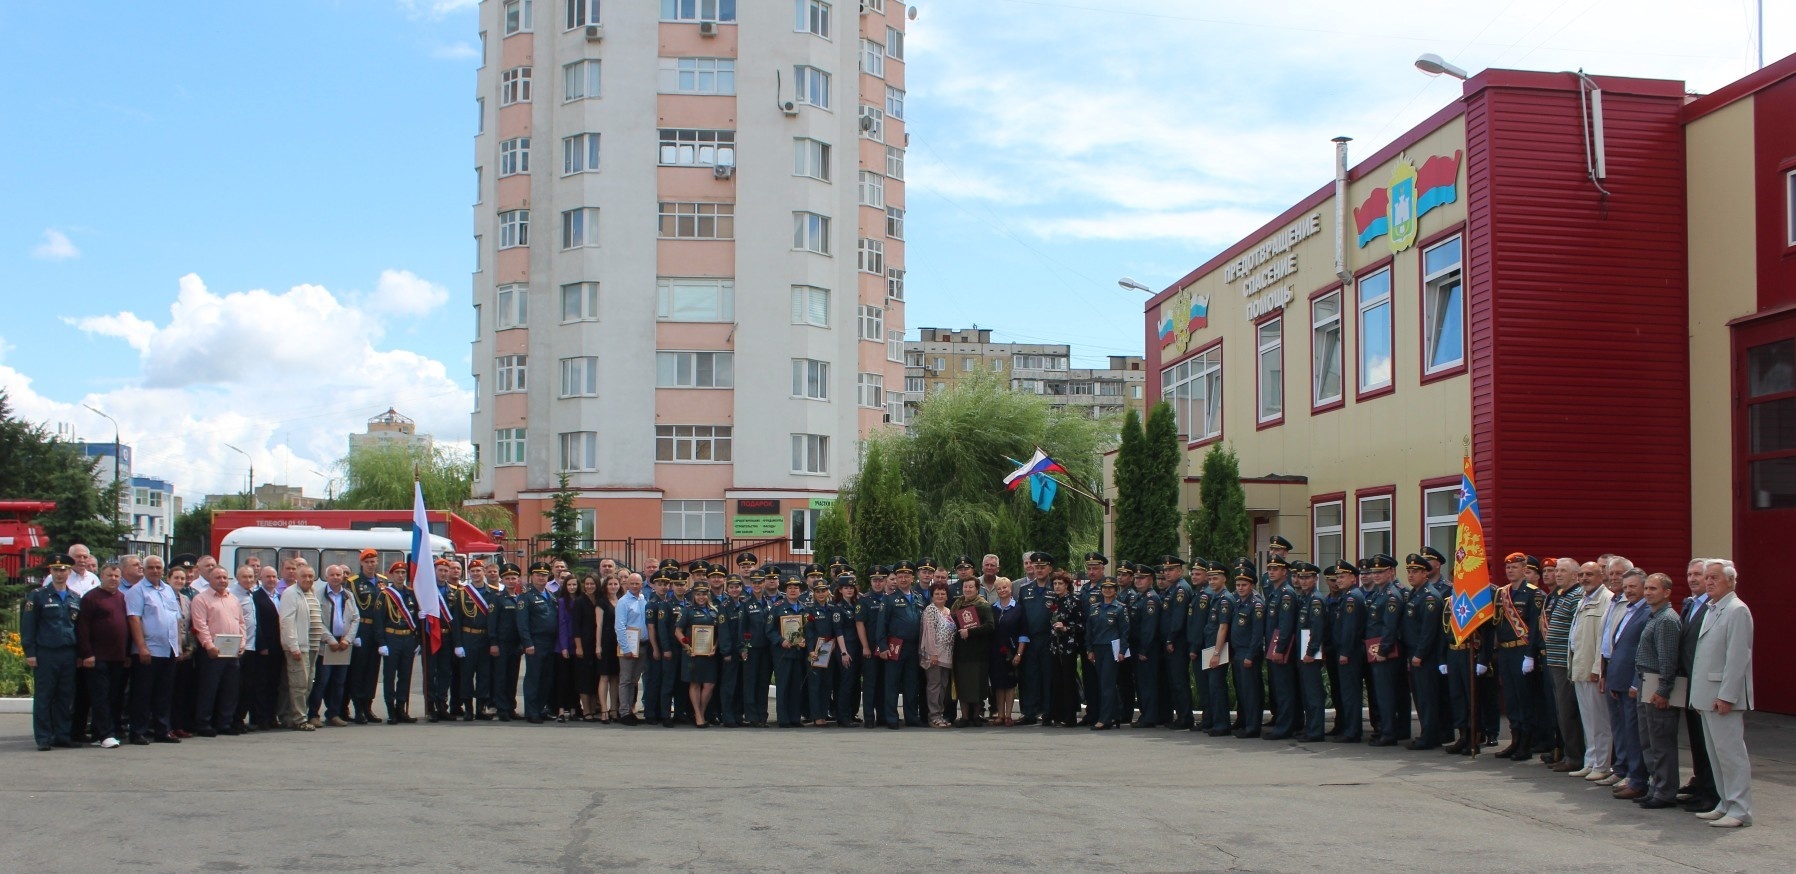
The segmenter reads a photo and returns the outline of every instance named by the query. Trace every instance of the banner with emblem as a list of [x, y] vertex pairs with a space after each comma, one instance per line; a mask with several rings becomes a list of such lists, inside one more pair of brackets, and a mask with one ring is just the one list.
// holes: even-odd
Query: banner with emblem
[[1462, 480], [1453, 568], [1451, 605], [1452, 625], [1456, 643], [1462, 644], [1478, 627], [1494, 618], [1495, 610], [1471, 458], [1467, 455], [1463, 460]]

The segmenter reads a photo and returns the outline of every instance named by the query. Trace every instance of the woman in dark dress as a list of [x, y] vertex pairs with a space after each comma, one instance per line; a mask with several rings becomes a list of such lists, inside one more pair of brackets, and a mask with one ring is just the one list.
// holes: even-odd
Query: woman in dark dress
[[[580, 701], [577, 692], [573, 654], [575, 634], [575, 624], [573, 614], [573, 601], [578, 591], [574, 577], [570, 576], [560, 583], [557, 592], [558, 641], [555, 656], [559, 661], [554, 670], [552, 708], [556, 715], [556, 722], [566, 722], [571, 717], [577, 718]], [[558, 585], [552, 579], [550, 585]]]
[[955, 724], [960, 727], [983, 725], [984, 721], [980, 716], [986, 696], [990, 649], [989, 640], [994, 624], [991, 607], [979, 594], [977, 578], [962, 581], [962, 595], [951, 606], [958, 620], [962, 608], [973, 608], [979, 620], [977, 625], [959, 628], [954, 644], [952, 667], [956, 697], [963, 715]]
[[[617, 601], [621, 594], [622, 583], [618, 575], [604, 579], [596, 610], [599, 644], [597, 666], [599, 721], [608, 724], [618, 716], [619, 702], [618, 678], [621, 671], [615, 622]], [[620, 567], [618, 574], [629, 573]]]
[[994, 725], [1013, 725], [1013, 707], [1018, 681], [1018, 670], [1024, 649], [1032, 644], [1022, 639], [1027, 636], [1023, 612], [1012, 596], [1012, 585], [1008, 580], [1000, 578], [994, 586], [991, 609], [996, 624], [990, 639], [990, 682], [995, 695]]
[[1050, 710], [1046, 716], [1050, 724], [1056, 723], [1068, 727], [1076, 727], [1078, 702], [1078, 666], [1084, 643], [1083, 638], [1084, 619], [1081, 613], [1080, 599], [1074, 595], [1072, 577], [1064, 571], [1056, 571], [1051, 578], [1052, 591], [1048, 599], [1050, 634], [1049, 698]]
[[585, 722], [599, 721], [599, 709], [597, 692], [598, 638], [598, 611], [599, 589], [597, 576], [590, 574], [582, 575], [571, 609], [574, 626], [573, 643], [573, 656], [574, 680]]

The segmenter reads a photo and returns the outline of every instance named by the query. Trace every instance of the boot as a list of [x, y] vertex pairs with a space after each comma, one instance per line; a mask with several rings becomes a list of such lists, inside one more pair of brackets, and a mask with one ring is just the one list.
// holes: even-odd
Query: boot
[[1528, 733], [1522, 733], [1514, 751], [1510, 757], [1513, 762], [1520, 763], [1527, 763], [1531, 758], [1531, 749], [1530, 744], [1533, 736]]
[[1527, 754], [1527, 747], [1524, 734], [1517, 732], [1512, 734], [1511, 744], [1494, 754], [1495, 758], [1509, 759], [1516, 755], [1519, 749], [1521, 755], [1525, 758]]
[[1443, 749], [1443, 753], [1453, 755], [1466, 754], [1472, 747], [1470, 735], [1468, 731], [1462, 729], [1457, 731], [1456, 740], [1450, 745]]
[[398, 714], [397, 719], [398, 723], [407, 724], [415, 723], [419, 720], [409, 714], [409, 704], [402, 704], [397, 709]]

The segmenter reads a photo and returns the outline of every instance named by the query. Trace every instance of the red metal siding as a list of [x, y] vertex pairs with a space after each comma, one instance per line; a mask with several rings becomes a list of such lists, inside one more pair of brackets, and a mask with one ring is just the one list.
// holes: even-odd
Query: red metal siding
[[1796, 74], [1760, 90], [1754, 97], [1756, 218], [1758, 231], [1758, 302], [1761, 311], [1796, 302], [1796, 248], [1789, 245], [1789, 208], [1786, 174], [1796, 168]]
[[1467, 96], [1469, 218], [1466, 254], [1470, 323], [1474, 457], [1484, 523], [1493, 555], [1514, 551], [1589, 558], [1606, 551], [1623, 554], [1653, 571], [1682, 571], [1689, 549], [1687, 284], [1685, 266], [1683, 133], [1676, 84], [1604, 80], [1609, 198], [1604, 200], [1587, 178], [1578, 94], [1571, 76], [1532, 76], [1525, 82], [1491, 84]]

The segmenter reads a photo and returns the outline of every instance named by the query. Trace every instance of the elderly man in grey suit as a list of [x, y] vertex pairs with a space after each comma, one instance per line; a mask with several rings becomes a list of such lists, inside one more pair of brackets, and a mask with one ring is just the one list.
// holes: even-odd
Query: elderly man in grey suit
[[1735, 828], [1751, 824], [1750, 762], [1743, 735], [1744, 712], [1752, 708], [1752, 648], [1754, 628], [1750, 610], [1735, 592], [1737, 573], [1731, 561], [1711, 561], [1704, 568], [1704, 585], [1710, 601], [1697, 638], [1689, 690], [1689, 707], [1699, 711], [1719, 802], [1714, 809], [1696, 815], [1717, 828]]

